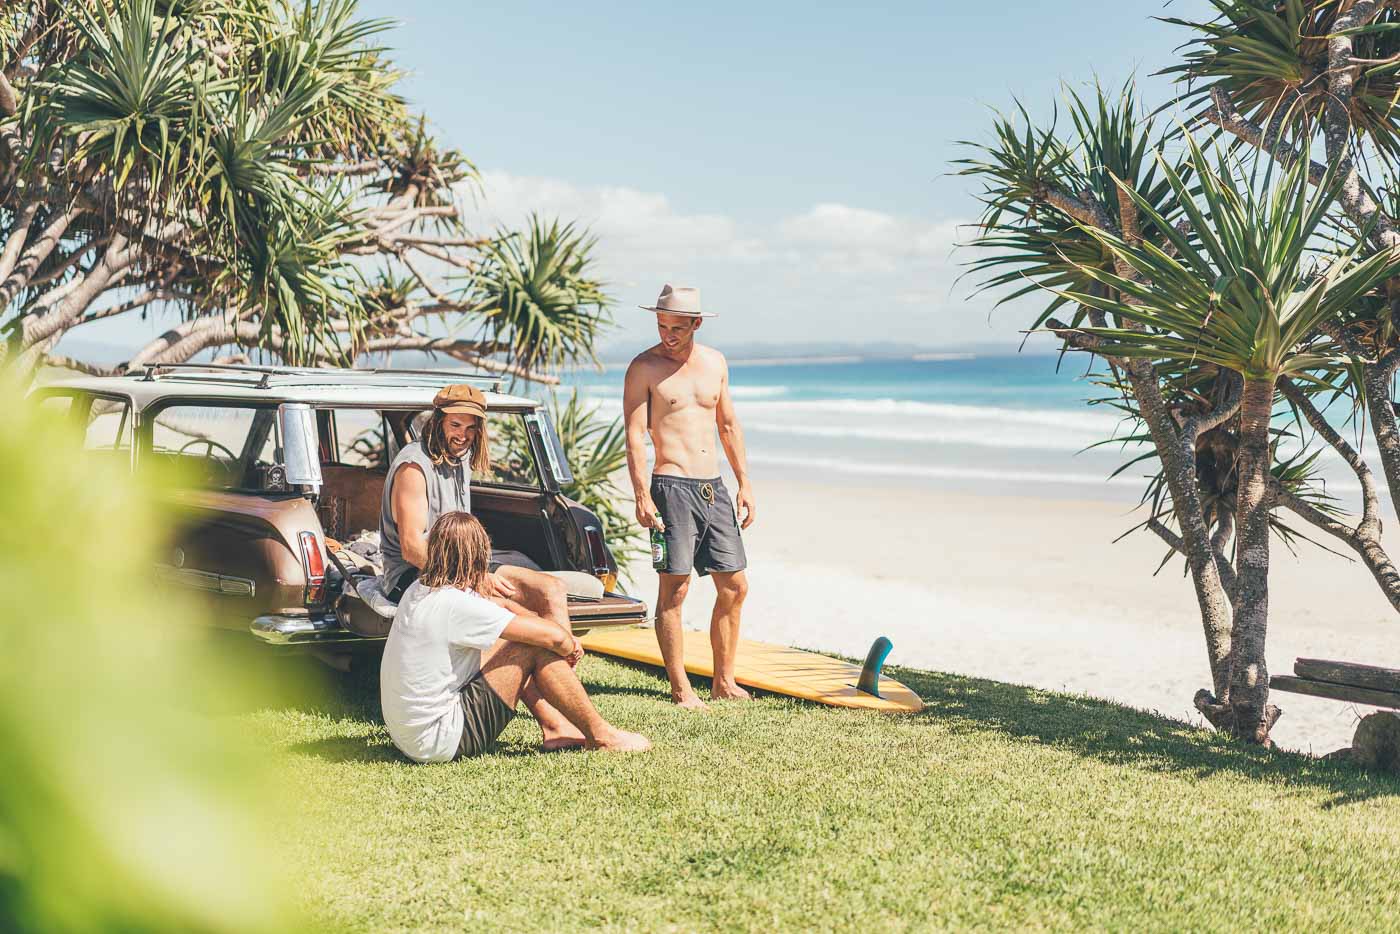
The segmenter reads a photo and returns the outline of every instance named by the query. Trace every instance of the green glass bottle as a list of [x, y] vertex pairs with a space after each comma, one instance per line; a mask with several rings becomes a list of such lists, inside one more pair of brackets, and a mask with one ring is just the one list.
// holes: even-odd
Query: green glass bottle
[[652, 526], [650, 533], [650, 539], [653, 568], [659, 570], [667, 566], [667, 551], [664, 535], [658, 527]]

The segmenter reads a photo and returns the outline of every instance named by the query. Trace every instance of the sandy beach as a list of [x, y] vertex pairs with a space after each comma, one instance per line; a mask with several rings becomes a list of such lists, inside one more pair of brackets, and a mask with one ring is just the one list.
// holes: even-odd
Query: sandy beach
[[[1155, 538], [1141, 532], [1113, 545], [1113, 540], [1138, 521], [1130, 502], [931, 491], [854, 479], [839, 485], [803, 482], [766, 470], [754, 474], [760, 516], [746, 535], [751, 580], [743, 636], [861, 657], [879, 634], [894, 641], [891, 663], [970, 675], [1110, 699], [1198, 724], [1203, 720], [1190, 705], [1195, 690], [1209, 685], [1203, 638], [1191, 588], [1178, 561], [1152, 576], [1165, 551]], [[1274, 540], [1268, 660], [1273, 673], [1290, 673], [1297, 655], [1400, 666], [1400, 623], [1363, 567], [1305, 544], [1296, 558]], [[1278, 692], [1272, 698], [1286, 712], [1272, 734], [1280, 746], [1321, 754], [1349, 744], [1356, 720], [1371, 708]], [[684, 615], [687, 628], [707, 629], [714, 588], [696, 580]], [[634, 591], [654, 600], [656, 577], [646, 564], [634, 570]]]

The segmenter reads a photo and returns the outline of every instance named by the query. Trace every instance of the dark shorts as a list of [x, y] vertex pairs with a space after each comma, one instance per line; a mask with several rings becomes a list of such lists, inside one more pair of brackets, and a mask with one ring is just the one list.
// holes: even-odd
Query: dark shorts
[[688, 574], [693, 570], [700, 575], [735, 572], [746, 569], [746, 556], [733, 503], [721, 479], [697, 479], [655, 474], [649, 491], [665, 526], [666, 560], [664, 566], [655, 568], [659, 573]]
[[[534, 570], [540, 570], [540, 566], [526, 555], [517, 551], [493, 549], [488, 569], [491, 573], [495, 573], [501, 567], [506, 565], [522, 567]], [[404, 573], [395, 587], [386, 596], [391, 602], [398, 603], [409, 588], [420, 575], [420, 568], [409, 567]]]
[[487, 683], [479, 671], [459, 692], [459, 698], [464, 714], [463, 729], [456, 756], [460, 758], [480, 755], [494, 748], [495, 742], [515, 715], [515, 711], [502, 700]]

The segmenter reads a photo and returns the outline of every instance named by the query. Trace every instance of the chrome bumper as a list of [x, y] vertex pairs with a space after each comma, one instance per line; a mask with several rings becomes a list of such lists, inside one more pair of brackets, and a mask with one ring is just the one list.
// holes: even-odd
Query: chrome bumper
[[345, 629], [333, 613], [301, 616], [276, 614], [260, 616], [253, 620], [250, 628], [253, 635], [268, 643], [280, 645], [303, 644], [317, 644], [384, 641], [382, 639], [362, 636]]

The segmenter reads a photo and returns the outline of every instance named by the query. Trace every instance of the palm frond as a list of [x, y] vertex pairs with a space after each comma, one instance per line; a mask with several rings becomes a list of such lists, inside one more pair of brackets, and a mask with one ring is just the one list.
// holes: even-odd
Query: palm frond
[[601, 281], [593, 277], [591, 252], [596, 240], [584, 230], [531, 215], [526, 231], [519, 233], [502, 232], [497, 240], [484, 247], [481, 267], [464, 289], [473, 312], [484, 317], [483, 338], [510, 346], [510, 359], [528, 368], [550, 368], [581, 361], [597, 362], [592, 352], [596, 337], [610, 320], [610, 300]]

